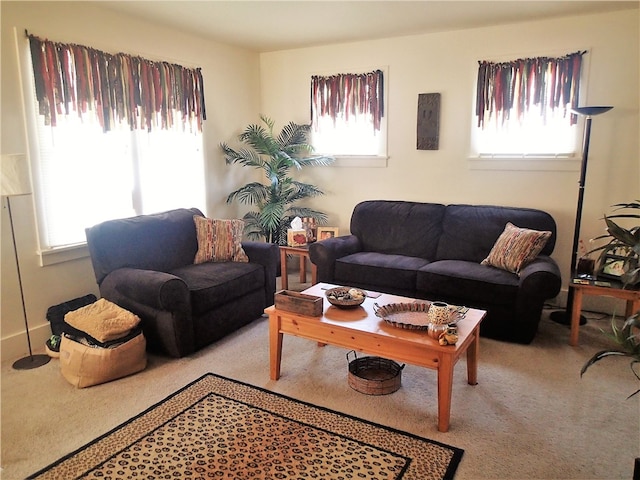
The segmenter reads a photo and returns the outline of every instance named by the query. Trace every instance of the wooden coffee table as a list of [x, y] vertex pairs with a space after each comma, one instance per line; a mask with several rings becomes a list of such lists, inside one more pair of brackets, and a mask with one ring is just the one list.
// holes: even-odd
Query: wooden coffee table
[[321, 345], [330, 344], [436, 370], [438, 374], [438, 430], [445, 433], [449, 428], [454, 365], [465, 352], [467, 360], [467, 380], [470, 385], [477, 385], [477, 374], [480, 324], [487, 312], [470, 308], [465, 317], [458, 324], [459, 341], [454, 345], [441, 346], [423, 330], [409, 330], [396, 327], [377, 317], [374, 312], [374, 302], [381, 306], [389, 304], [421, 301], [410, 298], [381, 293], [377, 298], [367, 298], [361, 306], [355, 309], [340, 309], [331, 305], [324, 297], [325, 290], [336, 285], [319, 283], [301, 293], [323, 297], [324, 301], [323, 315], [319, 317], [310, 317], [278, 309], [272, 306], [264, 310], [269, 316], [270, 340], [270, 376], [272, 380], [279, 380], [284, 333], [316, 341]]

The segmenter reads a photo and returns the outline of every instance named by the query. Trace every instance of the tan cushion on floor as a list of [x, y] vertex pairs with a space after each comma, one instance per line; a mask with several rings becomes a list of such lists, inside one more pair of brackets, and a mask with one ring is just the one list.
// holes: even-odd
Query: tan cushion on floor
[[105, 299], [100, 299], [95, 302], [66, 314], [64, 318], [65, 322], [73, 327], [86, 333], [100, 342], [105, 342], [121, 338], [129, 334], [133, 328], [137, 326], [140, 321], [138, 316]]
[[60, 348], [60, 361], [61, 373], [66, 380], [77, 388], [83, 388], [103, 383], [124, 377], [143, 370], [146, 366], [147, 361], [146, 354], [146, 339], [141, 332], [140, 334], [121, 344], [106, 348], [84, 345], [64, 335], [62, 336]]

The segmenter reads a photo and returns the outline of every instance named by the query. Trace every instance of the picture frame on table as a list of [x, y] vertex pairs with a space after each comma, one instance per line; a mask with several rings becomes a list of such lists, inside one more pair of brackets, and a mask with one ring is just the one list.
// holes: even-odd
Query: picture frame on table
[[602, 263], [600, 267], [600, 272], [598, 276], [607, 278], [615, 280], [620, 280], [621, 276], [625, 273], [626, 268], [625, 265], [625, 261], [626, 257], [618, 255], [610, 254], [606, 254], [603, 258]]
[[325, 240], [326, 239], [336, 237], [338, 236], [338, 231], [339, 231], [338, 227], [320, 227], [320, 225], [317, 229], [317, 241]]

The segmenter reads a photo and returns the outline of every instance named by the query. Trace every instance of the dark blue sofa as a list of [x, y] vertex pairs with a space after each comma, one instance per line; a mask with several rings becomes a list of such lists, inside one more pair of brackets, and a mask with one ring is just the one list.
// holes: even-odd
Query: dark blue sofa
[[[555, 246], [556, 223], [548, 213], [536, 209], [478, 205], [448, 205], [401, 201], [373, 200], [357, 204], [352, 214], [350, 228], [352, 234], [316, 242], [309, 246], [310, 259], [317, 267], [318, 281], [431, 300], [435, 300], [487, 310], [487, 315], [481, 326], [481, 336], [520, 343], [530, 343], [536, 334], [544, 302], [560, 293], [561, 277], [558, 266], [550, 256]], [[552, 231], [552, 235], [538, 257], [518, 274], [481, 264], [504, 229], [508, 221], [521, 228]]]
[[249, 262], [221, 262], [193, 263], [198, 247], [193, 215], [204, 215], [197, 209], [179, 209], [156, 214], [108, 221], [86, 229], [87, 243], [101, 296], [136, 314], [140, 317], [149, 350], [175, 357], [185, 356], [219, 339], [261, 316], [265, 308], [273, 304], [276, 284], [276, 272], [279, 261], [279, 248], [275, 244], [259, 242], [242, 242], [243, 248], [249, 258]]

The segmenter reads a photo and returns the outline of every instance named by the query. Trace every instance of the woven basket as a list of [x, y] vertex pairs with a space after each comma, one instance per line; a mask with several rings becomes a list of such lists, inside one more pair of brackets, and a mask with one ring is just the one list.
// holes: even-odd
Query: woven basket
[[325, 294], [329, 303], [337, 307], [346, 309], [355, 308], [362, 304], [365, 300], [367, 294], [364, 290], [358, 289], [353, 289], [359, 291], [362, 295], [358, 298], [351, 298], [348, 293], [353, 287], [334, 287], [326, 290]]
[[379, 357], [365, 357], [357, 358], [355, 351], [350, 351], [347, 355], [347, 361], [352, 353], [354, 359], [348, 362], [348, 382], [350, 387], [359, 392], [369, 395], [383, 395], [392, 393], [398, 390], [401, 385], [401, 372], [405, 365], [400, 366], [397, 362]]

